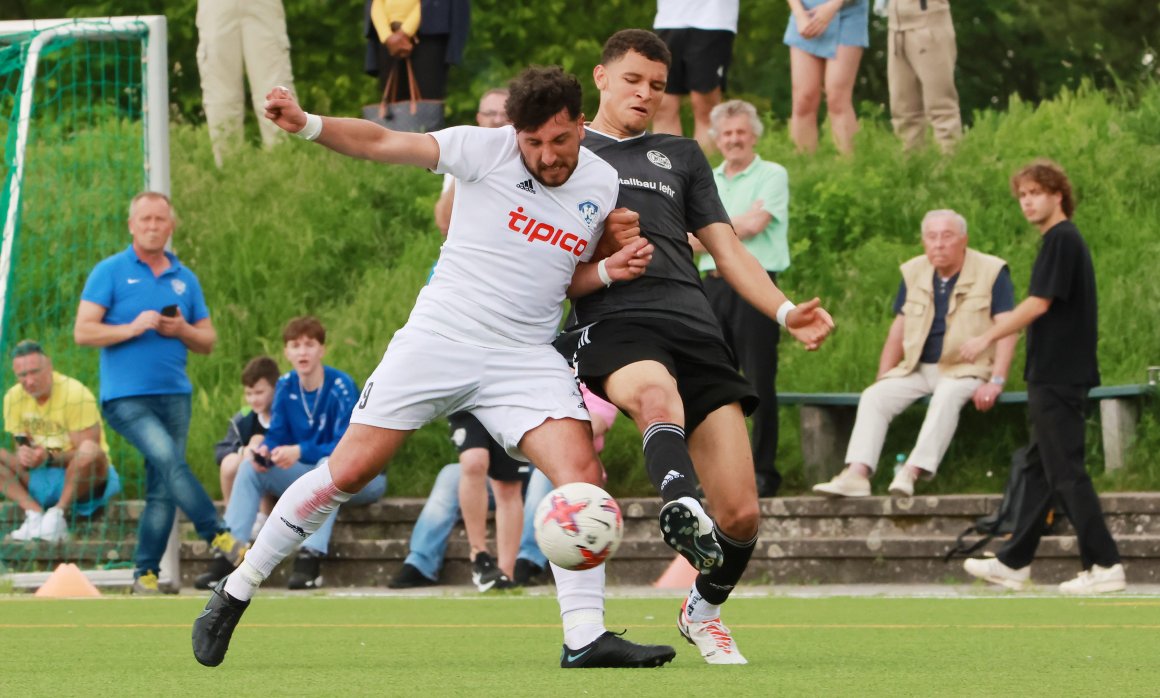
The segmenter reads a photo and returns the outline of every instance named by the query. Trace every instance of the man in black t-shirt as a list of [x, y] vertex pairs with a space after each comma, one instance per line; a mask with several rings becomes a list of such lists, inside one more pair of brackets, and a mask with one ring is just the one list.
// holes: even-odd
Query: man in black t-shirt
[[[780, 322], [809, 349], [818, 347], [834, 326], [816, 298], [795, 308], [740, 242], [720, 201], [708, 162], [694, 140], [644, 132], [664, 93], [670, 59], [668, 48], [654, 33], [627, 29], [609, 38], [593, 77], [601, 93], [600, 107], [582, 144], [617, 168], [620, 181], [618, 219], [611, 216], [602, 243], [611, 249], [641, 234], [656, 247], [646, 273], [631, 284], [615, 283], [574, 303], [575, 323], [556, 346], [574, 359], [578, 375], [593, 390], [632, 417], [642, 432], [646, 469], [665, 502], [660, 516], [663, 537], [701, 572], [679, 615], [678, 629], [713, 664], [746, 663], [720, 619], [720, 608], [746, 568], [756, 542], [759, 514], [753, 464], [743, 410], [753, 408], [757, 395], [738, 372], [704, 292], [685, 231], [691, 231], [712, 254], [723, 277], [752, 305]], [[717, 521], [710, 520], [698, 500], [697, 476]]]
[[1011, 186], [1025, 217], [1041, 231], [1042, 245], [1033, 266], [1028, 298], [988, 331], [962, 345], [961, 354], [968, 361], [1000, 338], [1029, 327], [1025, 379], [1027, 383], [1031, 439], [1027, 454], [1027, 486], [1014, 510], [1020, 512], [1015, 531], [994, 558], [965, 560], [964, 567], [969, 574], [1016, 590], [1026, 584], [1048, 511], [1057, 496], [1077, 535], [1083, 571], [1074, 579], [1060, 584], [1060, 592], [1085, 594], [1124, 590], [1125, 577], [1118, 550], [1105, 523], [1099, 501], [1084, 465], [1087, 392], [1098, 383], [1096, 282], [1090, 252], [1071, 218], [1075, 207], [1070, 184], [1064, 171], [1052, 161], [1039, 160], [1023, 168], [1012, 177]]

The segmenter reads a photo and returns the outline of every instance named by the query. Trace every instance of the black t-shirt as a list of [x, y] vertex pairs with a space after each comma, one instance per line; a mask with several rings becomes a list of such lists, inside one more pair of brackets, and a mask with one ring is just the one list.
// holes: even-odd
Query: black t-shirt
[[656, 248], [644, 276], [627, 283], [619, 283], [576, 300], [573, 305], [577, 324], [582, 326], [607, 318], [650, 317], [674, 320], [694, 330], [720, 338], [721, 333], [703, 289], [686, 234], [713, 223], [730, 223], [730, 219], [720, 200], [710, 166], [696, 142], [691, 139], [661, 134], [647, 134], [619, 141], [587, 128], [583, 145], [613, 166], [618, 171], [620, 187], [617, 205], [639, 212], [642, 233]]
[[1098, 324], [1096, 282], [1090, 252], [1079, 231], [1069, 219], [1052, 226], [1043, 236], [1040, 250], [1032, 268], [1029, 295], [1052, 300], [1049, 310], [1033, 322], [1028, 329], [1027, 356], [1024, 377], [1028, 383], [1094, 386], [1100, 383], [1097, 356]]

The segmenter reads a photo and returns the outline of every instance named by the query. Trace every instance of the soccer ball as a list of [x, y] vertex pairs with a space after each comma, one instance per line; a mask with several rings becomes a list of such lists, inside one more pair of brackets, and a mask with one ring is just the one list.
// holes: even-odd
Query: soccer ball
[[607, 492], [593, 484], [575, 482], [560, 486], [547, 494], [537, 508], [535, 519], [535, 538], [542, 552], [554, 564], [567, 570], [585, 570], [599, 566], [614, 554], [620, 544], [623, 532], [623, 519], [619, 505]]

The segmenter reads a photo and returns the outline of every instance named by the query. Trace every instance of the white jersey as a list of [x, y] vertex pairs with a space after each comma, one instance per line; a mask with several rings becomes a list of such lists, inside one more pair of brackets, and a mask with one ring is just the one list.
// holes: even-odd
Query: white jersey
[[420, 293], [407, 324], [451, 339], [484, 347], [516, 347], [549, 343], [557, 333], [563, 301], [578, 262], [590, 260], [618, 194], [618, 177], [612, 167], [585, 148], [580, 149], [578, 165], [568, 181], [557, 187], [548, 187], [535, 180], [522, 161], [513, 127], [489, 128], [462, 126], [431, 133], [441, 148], [436, 172], [456, 177], [456, 191], [449, 231], [431, 281]]
[[739, 0], [657, 0], [657, 11], [654, 21], [654, 29], [670, 29], [691, 28], [707, 30], [726, 30], [736, 34], [739, 15]]

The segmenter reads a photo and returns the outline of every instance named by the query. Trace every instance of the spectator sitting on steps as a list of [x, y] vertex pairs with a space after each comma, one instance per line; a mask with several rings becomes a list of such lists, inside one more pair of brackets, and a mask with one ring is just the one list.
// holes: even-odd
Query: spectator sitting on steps
[[895, 316], [881, 353], [877, 381], [862, 393], [846, 457], [847, 467], [830, 481], [813, 486], [814, 492], [835, 497], [868, 497], [890, 421], [914, 402], [930, 394], [931, 400], [916, 442], [907, 461], [889, 486], [889, 493], [900, 496], [913, 496], [915, 480], [933, 478], [956, 430], [962, 407], [970, 400], [980, 412], [992, 409], [1006, 381], [1017, 338], [1013, 334], [968, 362], [958, 355], [962, 342], [985, 331], [1007, 315], [1014, 306], [1014, 290], [1006, 261], [968, 248], [967, 222], [953, 210], [937, 210], [926, 213], [921, 228], [925, 253], [901, 265], [902, 278], [894, 304]]
[[19, 382], [6, 393], [3, 403], [4, 424], [18, 445], [14, 453], [0, 448], [0, 492], [26, 512], [23, 524], [9, 535], [12, 540], [60, 542], [68, 539], [68, 514], [91, 516], [121, 489], [118, 474], [109, 461], [107, 444], [95, 397], [81, 382], [53, 370], [52, 362], [37, 342], [25, 339], [17, 344], [13, 353], [13, 369]]

